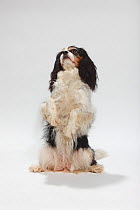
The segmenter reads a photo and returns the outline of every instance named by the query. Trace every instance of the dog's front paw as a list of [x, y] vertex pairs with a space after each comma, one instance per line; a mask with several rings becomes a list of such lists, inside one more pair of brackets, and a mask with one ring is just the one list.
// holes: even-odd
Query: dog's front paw
[[61, 122], [61, 121], [58, 117], [54, 116], [48, 116], [47, 119], [49, 123], [53, 126], [58, 126]]
[[90, 124], [94, 119], [94, 114], [89, 112], [85, 112], [81, 113], [78, 113], [77, 116], [77, 124], [80, 126], [84, 124]]

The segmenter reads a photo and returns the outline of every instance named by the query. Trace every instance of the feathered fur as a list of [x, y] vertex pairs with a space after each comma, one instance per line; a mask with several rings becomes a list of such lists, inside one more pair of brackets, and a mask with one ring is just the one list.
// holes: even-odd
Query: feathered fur
[[94, 111], [91, 102], [91, 94], [95, 89], [97, 85], [97, 78], [98, 78], [95, 64], [90, 58], [87, 53], [83, 48], [79, 48], [74, 46], [71, 46], [57, 54], [56, 59], [53, 70], [51, 74], [49, 89], [51, 92], [51, 96], [46, 102], [42, 104], [41, 110], [43, 118], [46, 122], [44, 132], [45, 145], [42, 149], [40, 153], [40, 168], [45, 171], [49, 169], [55, 171], [68, 169], [71, 172], [79, 170], [82, 171], [82, 170], [96, 172], [100, 172], [103, 170], [102, 166], [97, 165], [95, 156], [96, 152], [89, 146], [88, 139], [88, 132], [94, 120]]

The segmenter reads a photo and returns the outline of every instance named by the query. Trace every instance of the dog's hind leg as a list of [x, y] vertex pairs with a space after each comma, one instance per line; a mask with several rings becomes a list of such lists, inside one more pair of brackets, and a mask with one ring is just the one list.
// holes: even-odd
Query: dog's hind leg
[[57, 164], [57, 160], [56, 147], [49, 146], [48, 144], [47, 144], [43, 146], [40, 152], [39, 163], [39, 164], [44, 171], [50, 170], [54, 170], [56, 168]]
[[91, 165], [93, 159], [93, 155], [94, 155], [92, 150], [89, 148], [80, 148], [76, 150], [74, 150], [72, 158], [71, 166], [70, 170], [71, 172], [77, 170], [84, 170], [88, 169]]
[[85, 136], [78, 137], [77, 140], [77, 144], [73, 152], [71, 168], [70, 167], [70, 171], [75, 173], [84, 172], [101, 173], [103, 171], [103, 167], [102, 165], [98, 165], [95, 159], [95, 151], [89, 146], [88, 141], [87, 135], [83, 135]]
[[72, 163], [70, 171], [77, 174], [77, 173], [86, 172], [97, 173], [101, 173], [103, 170], [103, 166], [98, 164], [97, 163], [94, 158], [94, 152], [91, 148], [85, 149], [81, 148], [77, 151], [74, 151]]
[[40, 151], [39, 164], [40, 165], [35, 166], [31, 166], [29, 169], [29, 171], [34, 172], [44, 172], [50, 170], [54, 170], [56, 166], [57, 162], [56, 163], [57, 158], [56, 160], [56, 156], [55, 152], [56, 154], [55, 148], [52, 148], [54, 147], [47, 145], [49, 144], [47, 144], [43, 146]]

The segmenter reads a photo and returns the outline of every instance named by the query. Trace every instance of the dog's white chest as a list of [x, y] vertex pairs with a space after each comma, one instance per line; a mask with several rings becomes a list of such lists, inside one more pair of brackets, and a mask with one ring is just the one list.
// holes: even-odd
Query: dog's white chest
[[64, 124], [62, 125], [66, 125], [68, 122], [71, 111], [81, 107], [79, 111], [82, 112], [93, 112], [91, 102], [91, 93], [90, 89], [87, 84], [86, 84], [82, 82], [77, 68], [74, 69], [66, 71], [62, 71], [58, 73], [58, 77], [56, 82], [55, 83], [55, 87], [52, 93], [51, 97], [53, 100], [55, 104], [55, 107], [57, 115], [63, 122]]
[[91, 96], [91, 92], [90, 89], [87, 84], [86, 84], [82, 82], [77, 68], [76, 68], [69, 70], [65, 71], [61, 71], [58, 73], [58, 77], [56, 82], [55, 83], [55, 88], [52, 94], [52, 96], [56, 95], [60, 96], [67, 95], [67, 97], [72, 96], [75, 98], [77, 93], [80, 92], [84, 95], [85, 94], [89, 96], [89, 97]]

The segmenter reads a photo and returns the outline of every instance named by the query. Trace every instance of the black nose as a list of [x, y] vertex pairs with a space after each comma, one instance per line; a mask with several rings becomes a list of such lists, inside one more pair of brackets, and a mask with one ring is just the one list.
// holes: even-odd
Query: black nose
[[67, 55], [68, 51], [63, 51], [63, 55]]

